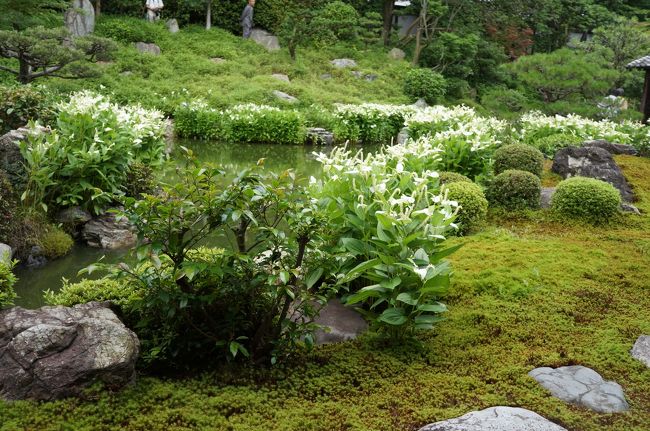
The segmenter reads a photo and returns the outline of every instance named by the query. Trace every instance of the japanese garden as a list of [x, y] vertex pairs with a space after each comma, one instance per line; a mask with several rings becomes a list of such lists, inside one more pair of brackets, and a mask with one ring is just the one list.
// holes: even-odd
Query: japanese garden
[[650, 13], [649, 0], [411, 0], [0, 0], [0, 430], [546, 431], [650, 431]]

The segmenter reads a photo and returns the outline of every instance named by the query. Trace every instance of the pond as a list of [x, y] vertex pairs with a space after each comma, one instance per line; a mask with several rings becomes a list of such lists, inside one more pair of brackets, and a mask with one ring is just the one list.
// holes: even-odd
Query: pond
[[[175, 151], [162, 174], [164, 179], [173, 180], [175, 169], [184, 166], [183, 154], [179, 147], [183, 146], [192, 150], [199, 161], [203, 163], [211, 163], [222, 168], [230, 178], [245, 168], [255, 165], [261, 157], [265, 159], [264, 165], [266, 170], [276, 172], [292, 168], [300, 177], [320, 176], [320, 163], [316, 161], [312, 153], [317, 150], [327, 152], [327, 148], [304, 146], [290, 146], [243, 144], [225, 144], [214, 142], [178, 140]], [[68, 255], [60, 259], [52, 261], [42, 268], [17, 268], [16, 273], [19, 279], [15, 289], [19, 297], [15, 304], [25, 307], [34, 308], [44, 305], [42, 296], [43, 290], [60, 290], [62, 277], [72, 281], [77, 281], [81, 278], [77, 274], [81, 270], [104, 256], [103, 262], [114, 263], [128, 258], [128, 250], [108, 251], [77, 245]]]

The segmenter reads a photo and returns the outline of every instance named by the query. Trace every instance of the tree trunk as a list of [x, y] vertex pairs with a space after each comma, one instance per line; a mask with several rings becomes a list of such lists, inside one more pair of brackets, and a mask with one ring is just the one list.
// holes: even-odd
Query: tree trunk
[[99, 17], [101, 13], [101, 0], [95, 0], [95, 18]]
[[18, 79], [21, 84], [26, 84], [30, 83], [32, 79], [31, 74], [31, 69], [30, 65], [26, 62], [21, 60], [19, 60], [19, 72]]
[[212, 0], [208, 0], [207, 2], [206, 17], [206, 30], [210, 30], [212, 25], [211, 12], [211, 8]]
[[390, 41], [390, 37], [392, 28], [392, 24], [394, 7], [394, 0], [383, 0], [383, 24], [382, 35], [384, 46], [388, 46]]
[[428, 19], [427, 15], [428, 11], [428, 0], [421, 0], [421, 6], [420, 13], [418, 18], [418, 22], [416, 36], [416, 44], [413, 57], [412, 63], [415, 67], [418, 65], [421, 52], [423, 48], [422, 41], [422, 32], [427, 30], [426, 28]]

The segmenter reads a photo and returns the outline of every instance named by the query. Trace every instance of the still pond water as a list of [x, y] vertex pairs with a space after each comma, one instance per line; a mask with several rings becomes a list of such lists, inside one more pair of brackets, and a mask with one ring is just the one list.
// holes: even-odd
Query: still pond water
[[[286, 169], [293, 169], [300, 177], [320, 176], [321, 168], [313, 155], [313, 151], [327, 151], [327, 149], [305, 146], [252, 145], [240, 144], [234, 145], [200, 141], [179, 141], [177, 146], [182, 145], [192, 150], [197, 158], [203, 163], [210, 163], [222, 168], [229, 176], [233, 176], [242, 170], [256, 164], [260, 158], [266, 159], [264, 164], [266, 171], [280, 172]], [[102, 261], [108, 263], [115, 263], [128, 258], [128, 250], [110, 251], [100, 250], [84, 246], [76, 245], [69, 255], [51, 262], [41, 268], [20, 268], [16, 271], [19, 278], [16, 288], [19, 298], [15, 303], [24, 307], [35, 308], [43, 305], [42, 292], [49, 289], [55, 291], [60, 289], [62, 277], [72, 281], [77, 281], [81, 278], [77, 274], [82, 269], [104, 257]], [[184, 165], [182, 151], [175, 151], [162, 176], [168, 181], [173, 180], [175, 169]]]

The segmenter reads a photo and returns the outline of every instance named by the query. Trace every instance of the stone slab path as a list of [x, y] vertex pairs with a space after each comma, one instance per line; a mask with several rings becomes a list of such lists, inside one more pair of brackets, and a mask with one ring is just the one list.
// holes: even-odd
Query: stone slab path
[[583, 366], [567, 366], [554, 369], [547, 367], [537, 368], [528, 373], [554, 396], [564, 401], [582, 406], [601, 413], [613, 413], [627, 411], [629, 407], [622, 388], [618, 383], [611, 381], [605, 381], [598, 373], [591, 369]]

